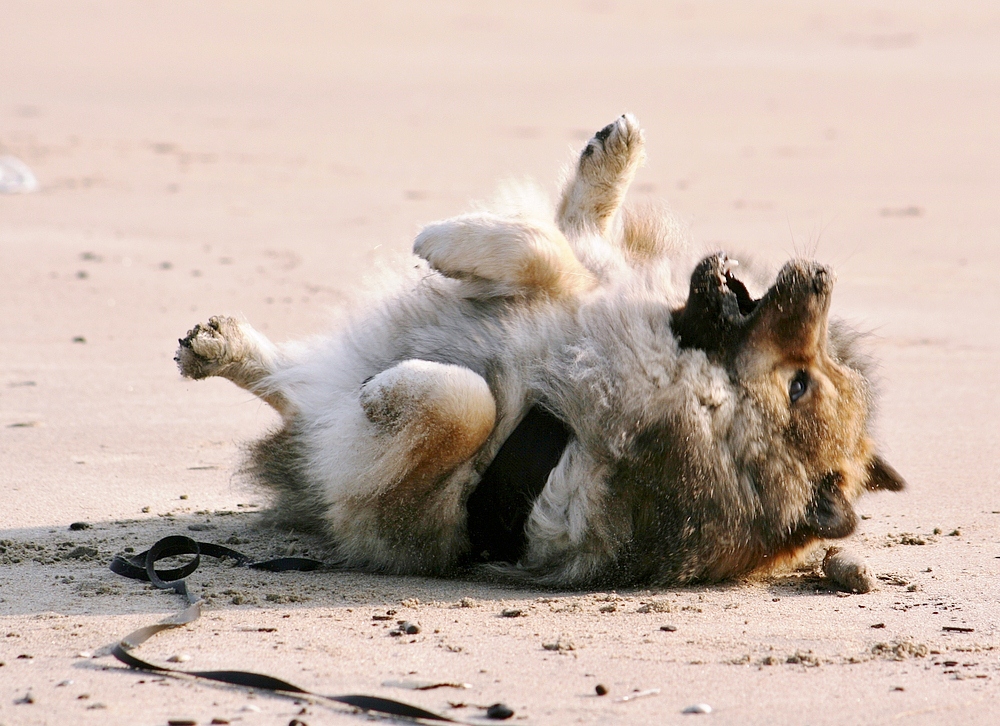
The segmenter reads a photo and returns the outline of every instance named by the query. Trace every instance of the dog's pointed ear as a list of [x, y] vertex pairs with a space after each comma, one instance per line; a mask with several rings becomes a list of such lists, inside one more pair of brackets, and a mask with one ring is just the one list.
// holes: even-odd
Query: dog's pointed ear
[[900, 474], [880, 456], [875, 455], [869, 465], [868, 478], [865, 483], [866, 488], [872, 491], [877, 491], [881, 490], [898, 492], [903, 490], [906, 486], [906, 482]]

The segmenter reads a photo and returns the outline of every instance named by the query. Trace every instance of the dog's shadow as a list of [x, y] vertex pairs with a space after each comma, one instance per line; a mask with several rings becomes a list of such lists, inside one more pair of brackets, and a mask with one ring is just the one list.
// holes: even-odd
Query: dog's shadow
[[[233, 560], [202, 557], [199, 568], [188, 579], [190, 590], [212, 610], [293, 610], [316, 608], [395, 608], [402, 603], [431, 604], [444, 607], [464, 607], [471, 603], [494, 604], [501, 613], [504, 602], [564, 599], [570, 601], [583, 595], [601, 598], [601, 593], [528, 587], [493, 575], [488, 569], [469, 567], [449, 578], [375, 574], [339, 569], [320, 538], [268, 527], [255, 506], [240, 508], [107, 521], [0, 531], [0, 564], [4, 565], [4, 593], [0, 600], [0, 613], [8, 615], [42, 615], [46, 613], [95, 616], [115, 616], [144, 613], [159, 614], [184, 607], [183, 599], [173, 592], [115, 574], [108, 568], [114, 556], [133, 557], [166, 536], [181, 535], [234, 549], [257, 561], [286, 557], [312, 558], [331, 564], [314, 571], [267, 572], [237, 565]], [[775, 597], [834, 595], [837, 590], [814, 569], [806, 569], [753, 581], [750, 586], [767, 588]], [[659, 591], [637, 588], [617, 592], [615, 596], [629, 597], [690, 593], [692, 588], [675, 588]], [[175, 567], [191, 558], [187, 555], [158, 562], [157, 569]], [[747, 587], [748, 583], [734, 582], [709, 586], [709, 590]]]

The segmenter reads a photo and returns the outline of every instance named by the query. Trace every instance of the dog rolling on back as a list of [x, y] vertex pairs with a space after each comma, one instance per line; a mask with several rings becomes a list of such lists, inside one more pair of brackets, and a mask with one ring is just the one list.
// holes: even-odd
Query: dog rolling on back
[[176, 358], [183, 376], [223, 376], [272, 405], [284, 419], [281, 429], [253, 446], [246, 470], [275, 493], [277, 521], [324, 535], [342, 565], [382, 572], [444, 574], [483, 561], [539, 584], [571, 587], [681, 584], [742, 576], [794, 559], [821, 540], [847, 537], [857, 525], [852, 503], [864, 490], [900, 490], [904, 481], [878, 454], [869, 429], [874, 396], [852, 331], [828, 320], [834, 273], [817, 263], [793, 259], [759, 300], [733, 275], [726, 255], [712, 255], [695, 267], [687, 291], [675, 287], [676, 247], [669, 228], [653, 213], [619, 213], [627, 189], [643, 157], [643, 133], [628, 114], [597, 133], [584, 148], [552, 219], [517, 211], [469, 214], [430, 225], [417, 236], [414, 252], [427, 263], [341, 332], [314, 342], [278, 348], [244, 322], [216, 316], [183, 338]]

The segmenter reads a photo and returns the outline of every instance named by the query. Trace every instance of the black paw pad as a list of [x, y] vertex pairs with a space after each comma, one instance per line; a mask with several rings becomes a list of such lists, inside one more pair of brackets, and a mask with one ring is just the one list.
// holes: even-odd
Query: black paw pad
[[607, 125], [595, 134], [595, 139], [603, 143], [611, 134], [614, 129], [615, 124], [613, 123]]

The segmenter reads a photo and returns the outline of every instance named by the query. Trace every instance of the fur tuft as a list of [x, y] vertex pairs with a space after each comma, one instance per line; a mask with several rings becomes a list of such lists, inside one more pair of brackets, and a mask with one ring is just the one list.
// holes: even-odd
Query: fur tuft
[[328, 534], [324, 528], [326, 507], [316, 488], [308, 484], [308, 464], [306, 456], [292, 429], [283, 428], [249, 445], [241, 473], [255, 484], [272, 493], [275, 498], [265, 520], [269, 525], [320, 535]]

